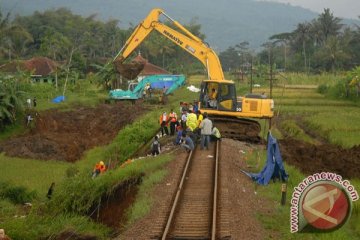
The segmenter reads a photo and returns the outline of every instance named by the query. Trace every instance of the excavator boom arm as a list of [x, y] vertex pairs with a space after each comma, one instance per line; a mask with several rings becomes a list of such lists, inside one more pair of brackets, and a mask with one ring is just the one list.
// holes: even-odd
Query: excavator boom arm
[[[161, 9], [153, 9], [150, 13], [136, 28], [123, 47], [113, 61], [124, 61], [146, 38], [154, 29], [177, 45], [195, 57], [207, 68], [209, 80], [223, 80], [224, 76], [219, 59], [215, 52], [200, 39], [187, 30], [185, 27], [165, 14]], [[173, 29], [158, 20], [161, 14], [165, 16], [177, 26], [184, 34]]]

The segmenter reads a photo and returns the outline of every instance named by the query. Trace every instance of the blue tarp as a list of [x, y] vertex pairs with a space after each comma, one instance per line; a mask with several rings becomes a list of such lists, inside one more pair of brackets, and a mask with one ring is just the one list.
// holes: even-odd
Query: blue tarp
[[243, 172], [250, 177], [259, 184], [262, 185], [267, 185], [271, 179], [278, 179], [282, 181], [287, 181], [289, 176], [288, 175], [285, 170], [284, 167], [279, 147], [277, 140], [269, 132], [268, 136], [267, 155], [267, 159], [266, 164], [262, 171], [259, 173], [248, 173], [244, 171]]
[[163, 89], [165, 85], [166, 91], [166, 95], [170, 94], [171, 93], [181, 86], [185, 84], [185, 76], [183, 75], [152, 75], [146, 77], [142, 80], [138, 84], [133, 91], [127, 90], [128, 91], [120, 90], [111, 90], [109, 93], [110, 98], [117, 99], [137, 99], [142, 97], [143, 90], [148, 83], [149, 83], [152, 89]]
[[63, 101], [65, 101], [65, 96], [59, 96], [55, 98], [51, 101], [54, 103], [59, 103]]

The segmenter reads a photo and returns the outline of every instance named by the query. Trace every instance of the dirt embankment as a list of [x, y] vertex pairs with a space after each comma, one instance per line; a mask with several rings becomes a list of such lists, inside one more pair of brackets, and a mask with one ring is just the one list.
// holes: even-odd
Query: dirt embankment
[[30, 132], [22, 136], [16, 137], [0, 143], [0, 151], [9, 156], [48, 160], [52, 159], [73, 162], [80, 159], [85, 151], [96, 146], [107, 144], [116, 136], [119, 130], [128, 124], [134, 121], [136, 117], [144, 111], [144, 107], [137, 105], [130, 105], [121, 102], [110, 105], [103, 104], [95, 108], [81, 107], [75, 110], [63, 112], [56, 110], [51, 110], [40, 113], [35, 119], [35, 126]]
[[339, 174], [345, 178], [360, 178], [360, 170], [359, 166], [360, 160], [360, 145], [349, 149], [344, 149], [338, 146], [330, 144], [314, 145], [304, 142], [292, 139], [285, 139], [280, 141], [281, 151], [284, 161], [300, 169], [304, 174], [312, 174], [325, 171], [333, 172]]

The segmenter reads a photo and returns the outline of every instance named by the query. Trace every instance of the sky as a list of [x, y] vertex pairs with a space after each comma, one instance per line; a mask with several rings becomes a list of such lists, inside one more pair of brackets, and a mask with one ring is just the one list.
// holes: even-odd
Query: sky
[[289, 3], [290, 5], [297, 6], [301, 6], [301, 7], [309, 9], [318, 13], [322, 13], [325, 8], [329, 8], [334, 15], [334, 16], [342, 18], [347, 18], [358, 19], [358, 16], [360, 16], [360, 0], [264, 0], [267, 1], [286, 3]]

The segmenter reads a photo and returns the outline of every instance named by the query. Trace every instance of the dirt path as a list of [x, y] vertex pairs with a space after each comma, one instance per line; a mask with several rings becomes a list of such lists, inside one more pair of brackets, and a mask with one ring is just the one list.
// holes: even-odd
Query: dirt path
[[265, 200], [257, 196], [254, 188], [255, 186], [248, 176], [240, 172], [240, 169], [247, 170], [243, 152], [247, 152], [255, 148], [261, 147], [263, 146], [249, 144], [244, 142], [236, 141], [228, 139], [223, 139], [221, 147], [220, 175], [222, 180], [221, 185], [221, 192], [228, 191], [228, 197], [227, 208], [230, 214], [230, 229], [231, 239], [267, 239], [267, 232], [256, 217], [257, 212], [265, 212], [269, 207], [269, 203]]
[[35, 125], [30, 132], [22, 136], [15, 137], [6, 141], [0, 143], [0, 152], [4, 152], [9, 156], [48, 160], [52, 159], [73, 162], [80, 159], [85, 151], [96, 146], [107, 144], [116, 136], [119, 130], [128, 124], [134, 121], [136, 117], [144, 112], [144, 108], [140, 105], [131, 105], [119, 102], [111, 105], [104, 104], [95, 108], [81, 107], [75, 110], [63, 112], [56, 110], [51, 110], [42, 112], [37, 116]]

